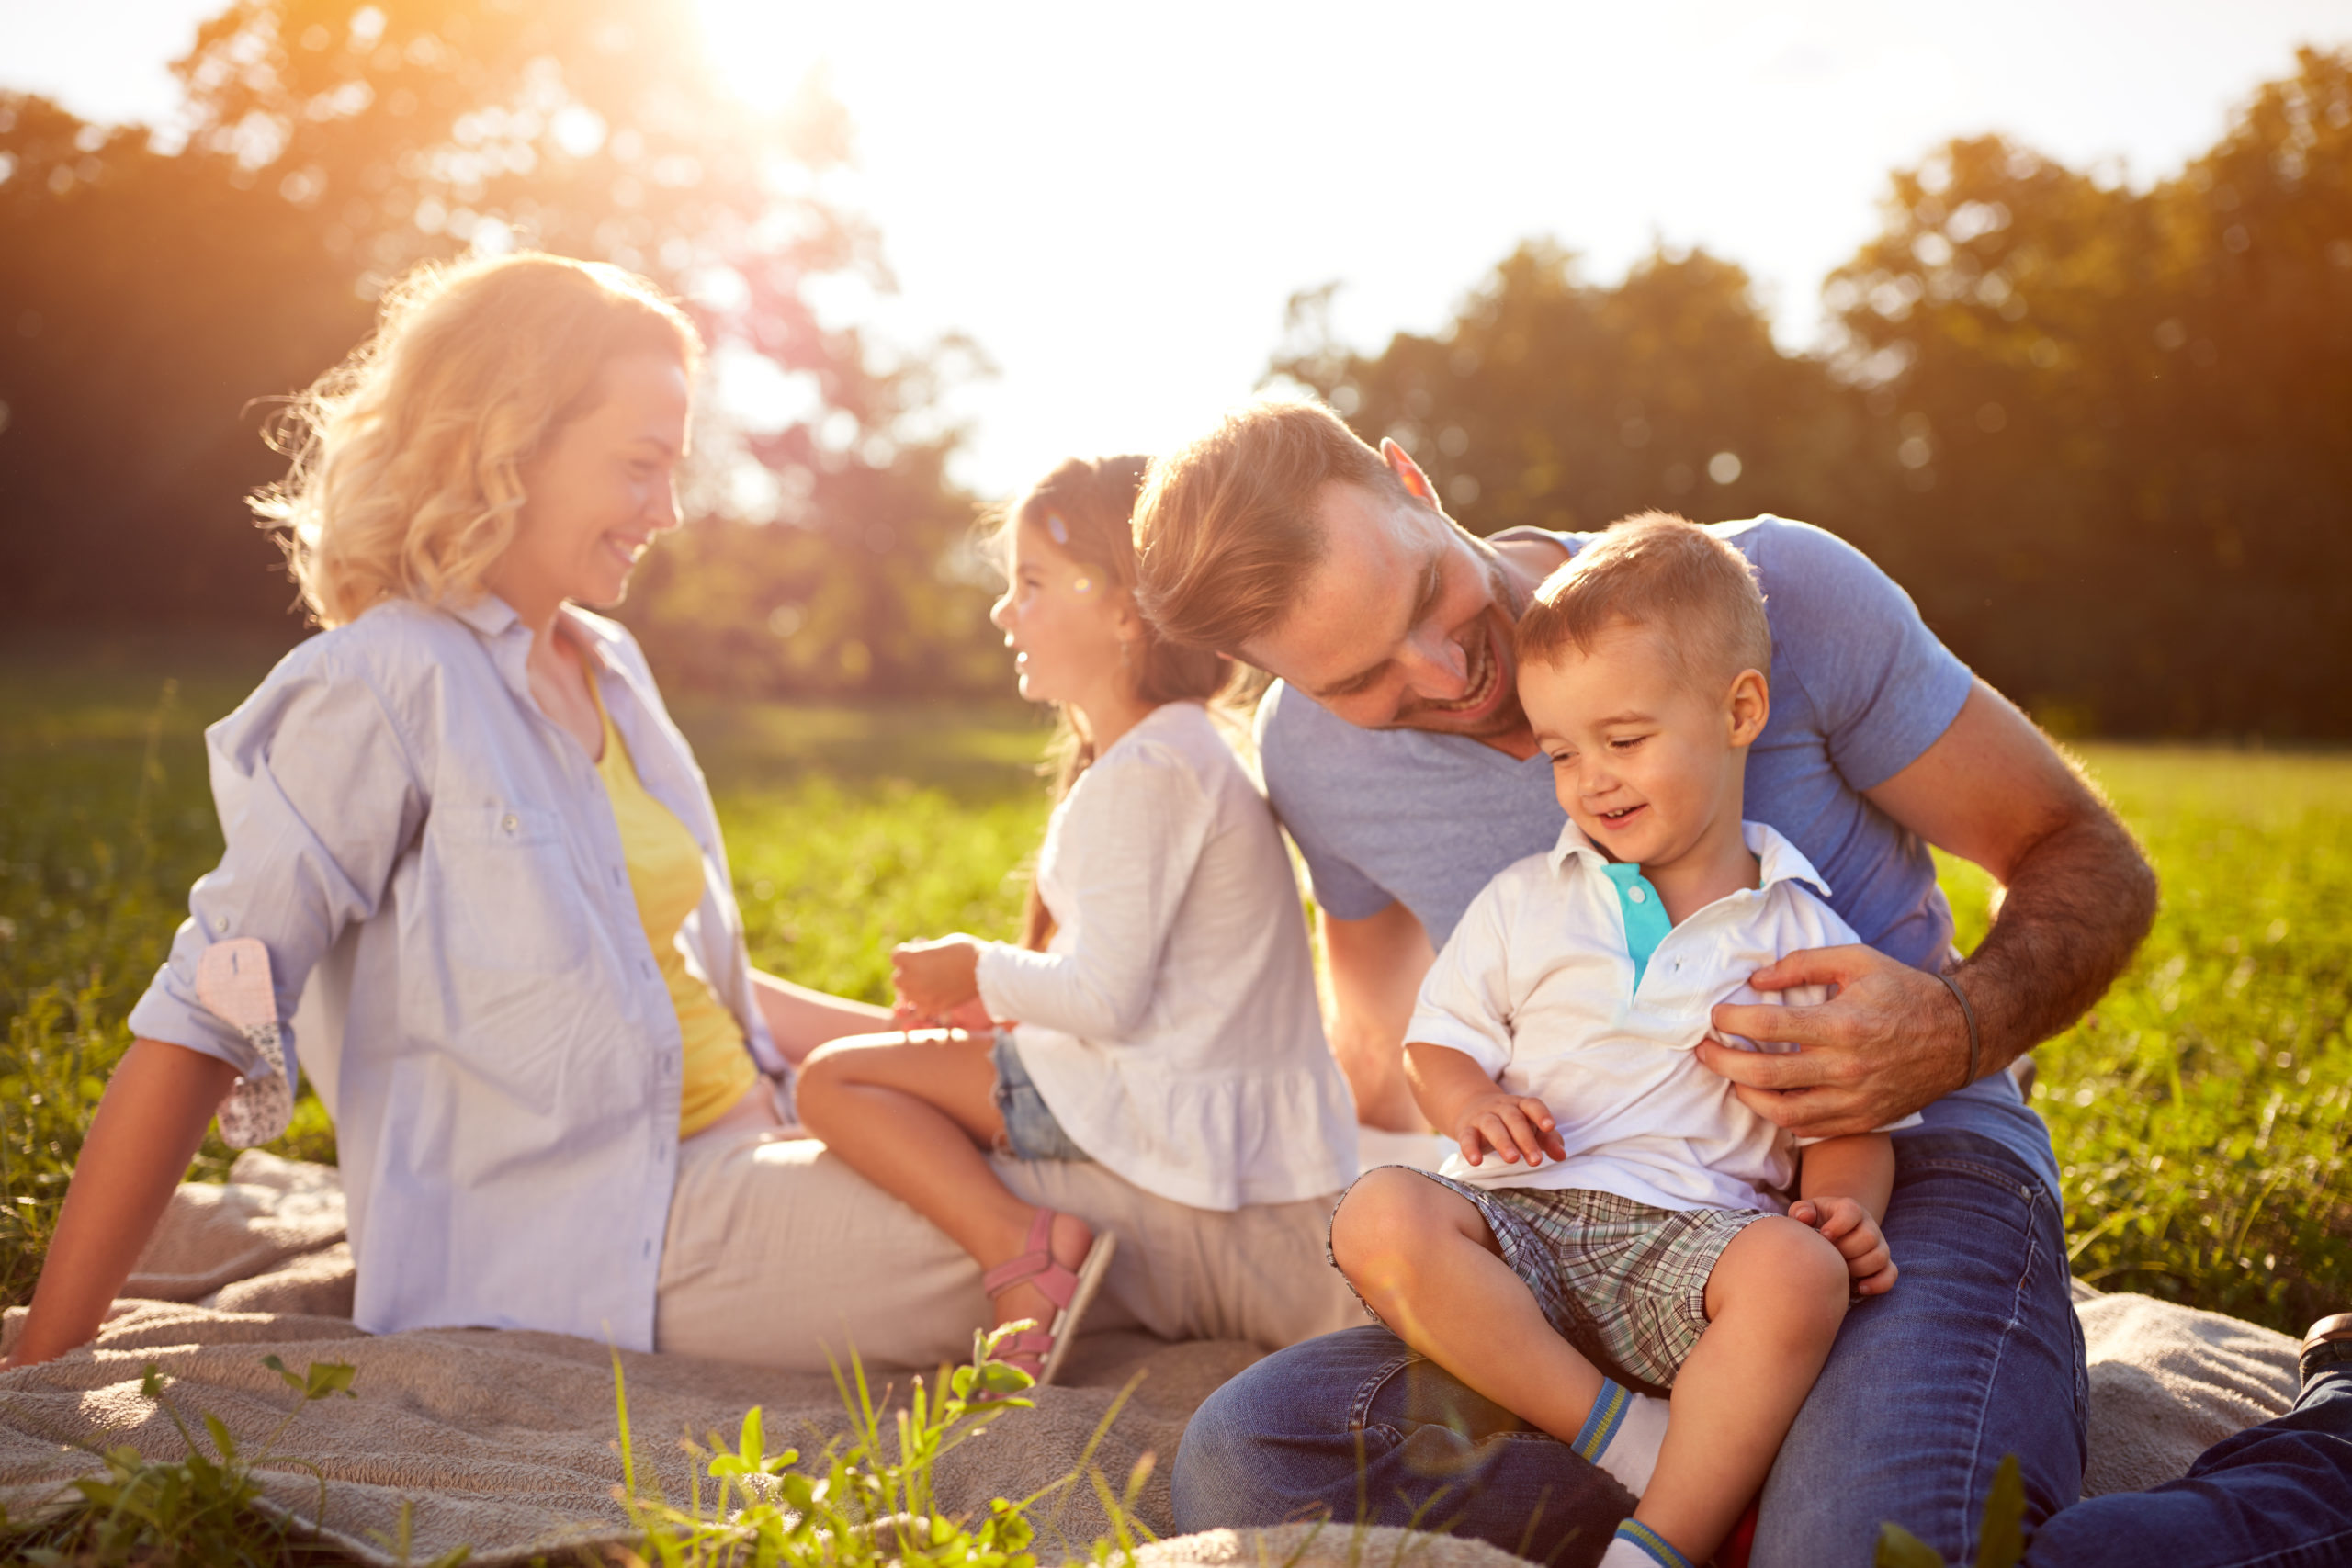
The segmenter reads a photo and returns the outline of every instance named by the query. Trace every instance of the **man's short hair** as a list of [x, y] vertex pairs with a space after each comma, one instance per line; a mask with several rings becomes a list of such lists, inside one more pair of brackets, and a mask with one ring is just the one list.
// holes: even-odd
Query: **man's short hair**
[[1154, 461], [1133, 518], [1138, 566], [1137, 601], [1145, 615], [1172, 642], [1236, 653], [1277, 625], [1288, 612], [1304, 580], [1327, 551], [1315, 504], [1321, 488], [1333, 480], [1359, 485], [1383, 497], [1410, 501], [1410, 494], [1377, 452], [1358, 438], [1335, 413], [1317, 401], [1269, 399], [1230, 412], [1211, 433]]
[[1516, 626], [1516, 649], [1522, 665], [1556, 662], [1570, 647], [1588, 653], [1601, 632], [1621, 620], [1657, 629], [1681, 679], [1727, 685], [1742, 671], [1752, 669], [1769, 677], [1772, 642], [1765, 604], [1751, 562], [1730, 543], [1678, 515], [1652, 511], [1621, 520], [1543, 581]]

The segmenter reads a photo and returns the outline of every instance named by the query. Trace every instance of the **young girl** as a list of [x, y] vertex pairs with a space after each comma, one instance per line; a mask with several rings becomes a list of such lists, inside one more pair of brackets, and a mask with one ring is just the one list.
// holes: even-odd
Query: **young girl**
[[1049, 1382], [1108, 1267], [1114, 1241], [1075, 1215], [1030, 1206], [996, 1179], [985, 1150], [1023, 1160], [1091, 1160], [1159, 1197], [1210, 1211], [1295, 1201], [1336, 1190], [1353, 1176], [1354, 1110], [1322, 1035], [1298, 891], [1270, 810], [1206, 710], [1230, 671], [1216, 655], [1162, 643], [1136, 613], [1128, 516], [1144, 475], [1141, 457], [1065, 462], [1009, 511], [1003, 532], [1010, 585], [991, 614], [1015, 654], [1022, 695], [1057, 705], [1064, 725], [1064, 763], [1019, 946], [959, 934], [899, 947], [893, 958], [902, 1019], [953, 1027], [835, 1042], [808, 1059], [797, 1087], [803, 1123], [852, 1167], [925, 1215], [980, 1262], [997, 1324], [1029, 1318], [1047, 1325], [1012, 1339], [1009, 1358]]

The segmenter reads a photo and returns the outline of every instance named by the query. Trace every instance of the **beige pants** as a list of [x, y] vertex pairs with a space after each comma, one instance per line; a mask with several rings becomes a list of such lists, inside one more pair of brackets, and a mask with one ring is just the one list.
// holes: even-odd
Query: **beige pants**
[[[989, 1320], [978, 1265], [927, 1220], [862, 1179], [820, 1144], [767, 1125], [717, 1126], [683, 1145], [658, 1290], [656, 1348], [794, 1370], [824, 1371], [829, 1348], [842, 1359], [853, 1346], [867, 1367], [927, 1368], [969, 1357], [973, 1332]], [[1223, 1213], [1190, 1208], [1148, 1193], [1094, 1164], [996, 1158], [995, 1171], [1023, 1200], [1074, 1213], [1120, 1236], [1118, 1251], [1085, 1328], [1139, 1328], [1164, 1338], [1244, 1338], [1270, 1350], [1364, 1320], [1325, 1251], [1327, 1220], [1336, 1196]]]

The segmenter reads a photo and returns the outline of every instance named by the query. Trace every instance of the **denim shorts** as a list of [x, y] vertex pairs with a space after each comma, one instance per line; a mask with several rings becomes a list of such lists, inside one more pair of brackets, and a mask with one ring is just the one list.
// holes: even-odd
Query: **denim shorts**
[[1072, 1141], [1039, 1092], [1022, 1062], [1011, 1030], [999, 1030], [990, 1056], [997, 1078], [992, 1096], [1005, 1128], [998, 1142], [999, 1151], [1027, 1161], [1053, 1160], [1091, 1162], [1093, 1158]]

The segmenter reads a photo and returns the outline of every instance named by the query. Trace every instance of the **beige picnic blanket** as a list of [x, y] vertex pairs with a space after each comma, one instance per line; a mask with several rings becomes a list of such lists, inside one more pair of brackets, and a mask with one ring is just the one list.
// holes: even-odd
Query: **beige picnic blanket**
[[[185, 1416], [218, 1416], [249, 1451], [265, 1442], [299, 1401], [260, 1360], [272, 1353], [298, 1373], [312, 1361], [353, 1364], [355, 1394], [303, 1406], [276, 1442], [288, 1462], [265, 1472], [266, 1505], [316, 1521], [320, 1472], [327, 1483], [320, 1535], [362, 1562], [390, 1565], [403, 1503], [410, 1505], [413, 1561], [467, 1543], [477, 1564], [500, 1564], [627, 1535], [612, 1490], [619, 1478], [612, 1351], [593, 1341], [526, 1331], [440, 1330], [368, 1337], [350, 1323], [353, 1278], [335, 1172], [248, 1150], [224, 1186], [183, 1186], [95, 1346], [43, 1366], [0, 1374], [0, 1504], [16, 1518], [98, 1464], [91, 1450], [127, 1442], [157, 1460], [185, 1452], [168, 1419], [139, 1393], [145, 1363], [161, 1365]], [[2211, 1442], [2286, 1410], [2296, 1390], [2293, 1341], [2250, 1325], [2135, 1296], [2078, 1290], [2093, 1396], [2087, 1492], [2138, 1489], [2176, 1476]], [[1258, 1356], [1242, 1342], [1164, 1343], [1137, 1333], [1089, 1335], [1074, 1348], [1068, 1384], [1037, 1393], [1037, 1408], [1007, 1416], [942, 1464], [938, 1495], [951, 1512], [1040, 1491], [1072, 1475], [1099, 1431], [1090, 1462], [1117, 1487], [1148, 1453], [1154, 1461], [1137, 1514], [1155, 1534], [1171, 1530], [1167, 1474], [1186, 1420], [1206, 1394]], [[769, 1446], [817, 1452], [851, 1426], [830, 1379], [678, 1356], [621, 1353], [639, 1472], [683, 1501], [694, 1463], [679, 1439], [735, 1435], [747, 1407], [763, 1406]], [[1318, 1534], [1206, 1532], [1154, 1548], [1150, 1568], [1298, 1562], [1294, 1568], [1410, 1558], [1431, 1568], [1499, 1568], [1494, 1549], [1332, 1528]], [[1091, 1484], [1076, 1484], [1036, 1511], [1048, 1553], [1064, 1543], [1078, 1556], [1106, 1524]], [[22, 1310], [8, 1312], [0, 1348], [19, 1330]]]

